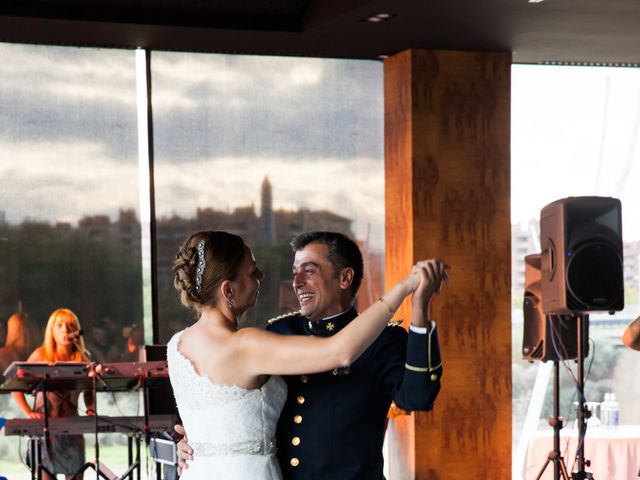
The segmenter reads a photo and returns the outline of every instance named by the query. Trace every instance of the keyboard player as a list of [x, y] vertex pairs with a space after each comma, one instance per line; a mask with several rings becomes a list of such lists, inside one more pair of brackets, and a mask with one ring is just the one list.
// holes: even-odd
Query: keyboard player
[[[84, 362], [88, 360], [81, 334], [81, 328], [77, 316], [69, 309], [61, 308], [54, 311], [49, 318], [45, 331], [44, 342], [29, 357], [28, 362]], [[83, 435], [62, 435], [58, 436], [51, 434], [49, 445], [44, 446], [42, 453], [43, 479], [53, 480], [55, 474], [64, 474], [67, 480], [74, 478], [74, 474], [85, 464], [84, 450], [85, 450]], [[80, 392], [76, 390], [46, 392], [48, 416], [53, 418], [78, 416], [78, 400]], [[13, 392], [12, 395], [27, 418], [32, 419], [40, 419], [44, 417], [44, 400], [42, 392], [37, 392], [33, 409], [28, 403], [23, 392]], [[95, 415], [93, 392], [89, 391], [82, 391], [88, 415]], [[80, 474], [77, 479], [82, 480], [82, 474]]]

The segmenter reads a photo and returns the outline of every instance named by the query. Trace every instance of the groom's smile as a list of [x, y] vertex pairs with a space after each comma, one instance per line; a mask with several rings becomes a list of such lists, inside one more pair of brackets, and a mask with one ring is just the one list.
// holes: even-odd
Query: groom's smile
[[293, 287], [300, 304], [300, 313], [310, 320], [319, 320], [342, 313], [350, 306], [347, 291], [341, 287], [339, 277], [334, 267], [327, 258], [327, 246], [319, 243], [311, 243], [296, 252], [293, 267]]

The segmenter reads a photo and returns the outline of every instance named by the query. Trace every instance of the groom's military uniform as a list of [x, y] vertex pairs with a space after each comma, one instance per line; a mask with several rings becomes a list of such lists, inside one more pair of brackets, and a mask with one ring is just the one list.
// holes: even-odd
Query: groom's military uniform
[[[430, 410], [439, 391], [442, 368], [436, 329], [432, 326], [424, 333], [411, 330], [408, 334], [402, 327], [389, 326], [367, 350], [349, 367], [318, 374], [284, 376], [288, 389], [288, 396], [277, 426], [277, 453], [285, 480], [380, 480], [384, 479], [382, 450], [386, 426], [387, 413], [393, 400], [399, 408], [409, 411]], [[269, 320], [268, 330], [279, 334], [300, 335], [331, 336], [339, 331], [359, 314], [352, 308], [340, 315], [319, 321], [311, 321], [296, 312]]]

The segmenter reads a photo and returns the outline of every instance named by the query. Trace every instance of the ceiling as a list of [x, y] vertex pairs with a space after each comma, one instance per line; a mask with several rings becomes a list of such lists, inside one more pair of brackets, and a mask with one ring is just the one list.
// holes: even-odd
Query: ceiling
[[[378, 58], [411, 48], [480, 51], [512, 51], [514, 63], [551, 63], [608, 64], [637, 67], [640, 63], [640, 0], [545, 0], [534, 4], [524, 0], [159, 0], [3, 0], [0, 4], [0, 41], [125, 48], [143, 47], [152, 49], [349, 58]], [[363, 19], [379, 13], [392, 14], [389, 20], [371, 24]]]

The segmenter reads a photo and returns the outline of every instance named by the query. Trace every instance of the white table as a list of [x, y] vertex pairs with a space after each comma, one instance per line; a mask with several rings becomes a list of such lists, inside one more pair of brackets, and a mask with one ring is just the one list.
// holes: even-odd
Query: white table
[[[616, 428], [588, 427], [585, 441], [585, 460], [590, 460], [592, 464], [584, 469], [592, 473], [594, 480], [637, 480], [640, 467], [640, 426], [622, 425]], [[529, 443], [525, 465], [525, 480], [535, 480], [547, 458], [549, 452], [553, 450], [553, 431], [550, 427], [545, 430], [537, 432]], [[565, 427], [561, 432], [560, 450], [570, 475], [574, 461], [578, 435], [577, 428]], [[550, 462], [541, 478], [545, 480], [553, 480], [553, 464]], [[574, 468], [577, 469], [577, 461]]]

